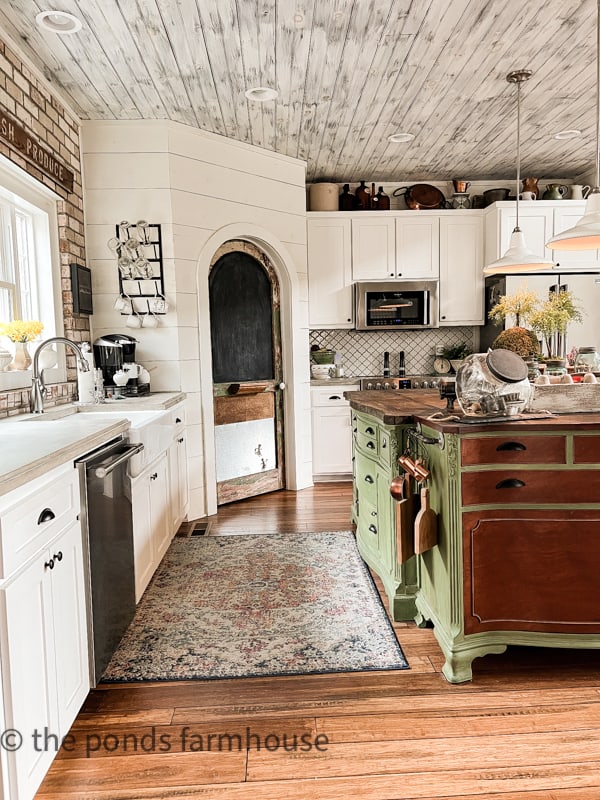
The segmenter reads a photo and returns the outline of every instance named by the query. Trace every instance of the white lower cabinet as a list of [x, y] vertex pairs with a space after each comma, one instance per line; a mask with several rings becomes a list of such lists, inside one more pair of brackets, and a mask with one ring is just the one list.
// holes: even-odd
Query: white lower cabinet
[[313, 476], [316, 481], [352, 476], [352, 444], [351, 415], [349, 403], [343, 396], [344, 392], [357, 390], [357, 384], [322, 388], [311, 388]]
[[186, 517], [189, 505], [189, 494], [187, 476], [187, 447], [185, 430], [181, 430], [176, 436], [168, 451], [171, 527], [172, 531], [176, 532]]
[[[44, 546], [26, 560], [0, 583], [1, 662], [3, 711], [2, 730], [15, 730], [22, 738], [22, 746], [12, 752], [5, 747], [0, 753], [4, 797], [13, 800], [30, 800], [35, 794], [56, 754], [56, 747], [67, 733], [89, 691], [89, 672], [84, 570], [81, 527], [76, 513], [64, 523], [59, 506], [41, 507], [37, 499], [43, 491], [38, 478], [35, 492], [28, 498], [19, 490], [16, 510], [31, 508], [37, 521], [33, 524], [46, 533]], [[11, 540], [10, 522], [14, 507], [5, 514], [0, 511], [3, 543]], [[53, 472], [47, 485], [54, 485], [60, 495], [60, 487], [73, 481], [72, 468], [56, 479]], [[3, 498], [10, 504], [10, 494]]]
[[138, 476], [132, 480], [131, 494], [132, 498], [135, 573], [136, 603], [140, 599], [155, 570], [167, 549], [173, 535], [170, 497], [167, 452], [163, 454]]

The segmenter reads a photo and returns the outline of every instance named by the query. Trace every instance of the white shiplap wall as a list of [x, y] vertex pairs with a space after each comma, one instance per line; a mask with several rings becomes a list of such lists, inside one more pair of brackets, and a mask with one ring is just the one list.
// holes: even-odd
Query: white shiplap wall
[[[213, 420], [207, 275], [211, 258], [220, 244], [232, 238], [250, 238], [270, 254], [281, 280], [286, 416], [286, 463], [288, 488], [302, 488], [312, 483], [310, 421], [305, 203], [305, 163], [176, 123], [157, 121], [84, 123], [82, 132], [88, 256], [93, 275], [95, 313], [92, 319], [94, 337], [110, 332], [129, 332], [138, 339], [137, 357], [151, 372], [153, 391], [183, 390], [188, 394], [187, 409], [189, 429], [190, 519], [216, 512]], [[165, 289], [171, 307], [158, 328], [128, 329], [113, 305], [118, 289], [117, 267], [105, 242], [114, 234], [114, 224], [125, 218], [132, 222], [142, 218], [162, 225]]]

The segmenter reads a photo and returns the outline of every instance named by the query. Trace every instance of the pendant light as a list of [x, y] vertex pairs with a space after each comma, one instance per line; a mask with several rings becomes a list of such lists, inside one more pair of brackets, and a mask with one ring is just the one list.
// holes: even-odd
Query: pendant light
[[519, 226], [520, 161], [520, 95], [521, 83], [529, 79], [533, 73], [529, 70], [517, 70], [508, 74], [506, 80], [510, 83], [516, 83], [517, 87], [517, 161], [516, 184], [516, 216], [515, 227], [511, 235], [509, 247], [504, 256], [488, 265], [483, 270], [484, 275], [519, 273], [530, 272], [548, 269], [553, 267], [553, 263], [547, 259], [537, 256], [527, 248], [524, 235]]
[[547, 247], [561, 251], [580, 251], [600, 249], [600, 0], [598, 0], [597, 9], [596, 75], [596, 158], [594, 187], [588, 196], [585, 209], [584, 215], [575, 226], [560, 233], [549, 240]]

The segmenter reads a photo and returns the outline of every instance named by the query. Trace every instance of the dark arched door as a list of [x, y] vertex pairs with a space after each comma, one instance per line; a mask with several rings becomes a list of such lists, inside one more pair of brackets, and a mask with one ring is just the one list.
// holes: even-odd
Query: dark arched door
[[223, 254], [218, 256], [209, 273], [210, 318], [215, 418], [215, 441], [217, 484], [217, 504], [221, 504], [279, 489], [284, 487], [281, 352], [278, 285], [275, 274], [264, 255], [248, 243], [228, 243]]

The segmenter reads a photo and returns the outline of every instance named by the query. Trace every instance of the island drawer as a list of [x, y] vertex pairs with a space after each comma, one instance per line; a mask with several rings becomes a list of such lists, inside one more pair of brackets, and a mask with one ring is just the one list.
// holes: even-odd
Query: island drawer
[[563, 504], [600, 503], [600, 470], [530, 470], [507, 469], [472, 472], [464, 472], [461, 477], [462, 502], [464, 506], [490, 504]]
[[379, 448], [377, 430], [378, 426], [372, 422], [364, 419], [358, 415], [354, 426], [357, 446], [362, 450], [368, 453], [372, 456], [377, 456], [379, 453]]
[[573, 439], [573, 459], [574, 463], [600, 463], [600, 435], [594, 434], [588, 435], [576, 435]]
[[[365, 499], [374, 506], [377, 506], [377, 471], [375, 463], [365, 458], [361, 457], [355, 461], [356, 479], [356, 488], [360, 502]], [[362, 517], [362, 506], [360, 510]]]
[[520, 435], [512, 433], [504, 435], [475, 438], [464, 438], [461, 442], [461, 460], [462, 466], [472, 466], [482, 464], [564, 464], [566, 460], [566, 439], [565, 435], [548, 436]]

